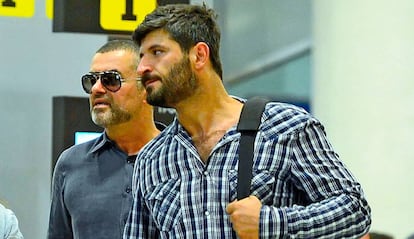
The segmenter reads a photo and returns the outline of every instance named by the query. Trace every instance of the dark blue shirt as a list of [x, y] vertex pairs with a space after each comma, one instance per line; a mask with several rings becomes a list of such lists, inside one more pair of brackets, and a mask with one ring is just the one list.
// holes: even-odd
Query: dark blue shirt
[[132, 204], [131, 181], [135, 156], [129, 156], [117, 147], [106, 135], [102, 134], [99, 138], [69, 148], [60, 155], [54, 170], [52, 185], [52, 198], [48, 234], [48, 239], [65, 238], [85, 238], [114, 239], [121, 238], [127, 217]]

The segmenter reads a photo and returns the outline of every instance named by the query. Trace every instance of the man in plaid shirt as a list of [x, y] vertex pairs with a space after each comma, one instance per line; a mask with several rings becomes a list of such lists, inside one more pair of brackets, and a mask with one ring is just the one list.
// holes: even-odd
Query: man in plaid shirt
[[147, 102], [153, 105], [174, 108], [177, 113], [175, 121], [139, 152], [134, 170], [133, 183], [134, 202], [124, 232], [124, 239], [141, 238], [343, 238], [359, 238], [367, 233], [371, 223], [369, 207], [359, 183], [341, 161], [328, 141], [321, 123], [304, 110], [288, 104], [273, 102], [266, 105], [255, 142], [251, 194], [248, 198], [236, 200], [238, 152], [241, 134], [235, 130], [245, 99], [230, 96], [225, 90], [222, 80], [222, 68], [219, 56], [220, 33], [214, 11], [204, 6], [177, 4], [161, 6], [147, 16], [134, 32], [133, 37], [140, 47], [140, 58], [138, 73], [147, 92]]

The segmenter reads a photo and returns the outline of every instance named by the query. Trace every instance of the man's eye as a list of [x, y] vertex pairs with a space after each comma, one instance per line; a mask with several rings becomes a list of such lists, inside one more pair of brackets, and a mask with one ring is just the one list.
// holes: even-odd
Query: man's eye
[[154, 50], [154, 54], [153, 52], [154, 55], [158, 55], [162, 54], [162, 51], [160, 50]]

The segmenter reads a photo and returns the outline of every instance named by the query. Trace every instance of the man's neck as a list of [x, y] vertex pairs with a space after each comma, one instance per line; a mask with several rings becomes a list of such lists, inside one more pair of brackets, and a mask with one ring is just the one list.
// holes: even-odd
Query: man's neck
[[124, 125], [105, 129], [108, 136], [111, 140], [115, 142], [120, 149], [129, 155], [133, 155], [138, 153], [140, 149], [152, 139], [157, 136], [160, 132], [156, 127], [154, 123], [148, 124], [149, 123], [143, 124]]
[[214, 100], [199, 99], [192, 102], [186, 102], [176, 108], [177, 112], [177, 117], [179, 121], [187, 131], [191, 137], [202, 137], [213, 134], [218, 131], [226, 131], [237, 123], [238, 121], [243, 104], [229, 96], [218, 98]]

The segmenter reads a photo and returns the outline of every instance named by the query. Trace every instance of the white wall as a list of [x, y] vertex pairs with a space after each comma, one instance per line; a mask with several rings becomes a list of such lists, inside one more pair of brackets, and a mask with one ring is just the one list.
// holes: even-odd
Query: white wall
[[315, 0], [313, 28], [314, 43], [313, 108], [316, 115], [324, 122], [330, 138], [342, 157], [362, 183], [372, 209], [372, 231], [384, 232], [399, 238], [405, 238], [414, 231], [413, 217], [414, 213], [414, 204], [412, 200], [414, 196], [414, 153], [413, 149], [414, 121], [414, 64], [414, 1], [408, 0], [386, 1], [367, 0], [363, 1], [355, 0]]

